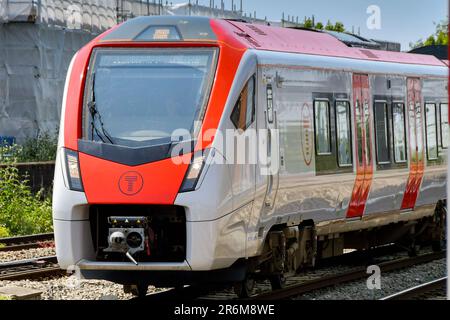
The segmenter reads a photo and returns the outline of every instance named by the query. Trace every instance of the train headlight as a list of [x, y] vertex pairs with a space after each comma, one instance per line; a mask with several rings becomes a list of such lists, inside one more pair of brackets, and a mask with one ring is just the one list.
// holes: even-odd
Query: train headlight
[[186, 175], [180, 190], [180, 192], [186, 192], [195, 190], [199, 178], [205, 165], [207, 159], [209, 154], [209, 149], [206, 149], [202, 151], [197, 151], [194, 155], [192, 159]]
[[83, 187], [81, 179], [80, 171], [79, 166], [78, 153], [75, 151], [67, 149], [64, 149], [65, 166], [69, 188], [75, 191], [83, 191]]

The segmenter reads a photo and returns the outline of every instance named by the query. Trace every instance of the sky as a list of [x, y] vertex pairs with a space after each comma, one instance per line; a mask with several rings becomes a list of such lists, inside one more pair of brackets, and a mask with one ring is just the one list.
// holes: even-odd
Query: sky
[[[354, 25], [356, 33], [359, 26], [361, 36], [374, 39], [392, 41], [401, 43], [403, 51], [409, 50], [409, 43], [426, 38], [435, 32], [435, 23], [447, 19], [448, 11], [448, 0], [243, 0], [243, 9], [247, 14], [252, 13], [256, 10], [257, 17], [263, 19], [266, 15], [269, 20], [280, 21], [283, 12], [287, 15], [299, 16], [299, 20], [303, 20], [304, 17], [314, 15], [316, 20], [325, 23], [329, 20], [343, 22], [347, 30], [351, 31]], [[380, 29], [368, 29], [367, 21], [371, 15], [366, 12], [370, 5], [377, 5], [380, 10]], [[224, 0], [226, 9], [230, 9], [232, 0]], [[199, 0], [199, 4], [209, 6], [210, 0]], [[171, 0], [175, 4], [189, 2], [186, 0]], [[215, 5], [220, 6], [220, 0], [215, 0]], [[239, 0], [233, 2], [239, 7]]]

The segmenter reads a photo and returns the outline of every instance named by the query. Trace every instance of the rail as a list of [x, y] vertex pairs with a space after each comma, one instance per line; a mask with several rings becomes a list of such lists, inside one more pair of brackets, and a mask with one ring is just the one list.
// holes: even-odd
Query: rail
[[27, 249], [46, 247], [53, 246], [54, 237], [54, 233], [45, 233], [41, 234], [31, 235], [4, 238], [0, 238], [0, 245], [5, 245], [0, 247], [0, 252], [5, 251], [15, 251]]
[[442, 278], [431, 281], [399, 292], [380, 299], [381, 300], [408, 300], [417, 299], [423, 297], [432, 296], [436, 294], [437, 292], [445, 295], [446, 284], [447, 282], [447, 277], [442, 277]]
[[60, 275], [64, 274], [64, 272], [58, 265], [56, 256], [49, 256], [43, 257], [30, 259], [18, 260], [7, 262], [0, 263], [0, 281], [5, 280], [39, 279], [45, 277]]

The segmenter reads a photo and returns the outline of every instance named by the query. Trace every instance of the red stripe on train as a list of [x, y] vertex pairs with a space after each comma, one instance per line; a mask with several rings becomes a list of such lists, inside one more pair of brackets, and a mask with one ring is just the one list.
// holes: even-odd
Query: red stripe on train
[[368, 75], [353, 74], [353, 89], [354, 123], [356, 135], [356, 141], [355, 145], [356, 153], [356, 178], [347, 214], [347, 218], [361, 217], [364, 213], [366, 202], [368, 198], [373, 178], [373, 154], [371, 141], [372, 139], [372, 131], [371, 100], [370, 96]]
[[419, 192], [424, 173], [424, 150], [423, 127], [423, 112], [421, 112], [422, 103], [421, 94], [421, 84], [420, 79], [409, 78], [407, 81], [407, 96], [408, 102], [406, 111], [409, 119], [409, 125], [408, 130], [410, 150], [410, 171], [401, 207], [401, 209], [410, 209], [414, 208]]

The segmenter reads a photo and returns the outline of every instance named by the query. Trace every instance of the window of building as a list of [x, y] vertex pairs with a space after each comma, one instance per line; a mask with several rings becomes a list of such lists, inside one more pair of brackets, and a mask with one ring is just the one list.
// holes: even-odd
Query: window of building
[[437, 129], [436, 116], [436, 105], [434, 104], [427, 103], [425, 106], [426, 113], [425, 118], [426, 116], [426, 124], [427, 150], [428, 160], [435, 160], [438, 158], [437, 139], [437, 132], [436, 127]]
[[329, 154], [331, 153], [330, 134], [329, 102], [325, 100], [316, 100], [314, 103], [315, 127], [316, 131], [316, 152], [318, 155]]
[[393, 124], [393, 129], [394, 151], [394, 159], [396, 163], [401, 163], [406, 161], [406, 137], [405, 122], [405, 118], [404, 103], [394, 103], [392, 112], [393, 120], [392, 118]]
[[231, 120], [237, 129], [245, 130], [251, 125], [254, 120], [255, 116], [255, 78], [253, 75], [249, 80], [243, 89], [235, 106], [232, 112], [231, 116]]
[[380, 164], [390, 163], [389, 136], [388, 115], [387, 106], [387, 102], [375, 102], [374, 112], [375, 116], [374, 118], [375, 122], [375, 126], [376, 146], [377, 162]]
[[347, 166], [352, 166], [352, 152], [351, 137], [350, 106], [347, 101], [336, 101], [336, 123], [337, 145], [338, 163], [340, 167]]
[[448, 104], [443, 102], [440, 106], [440, 120], [441, 140], [441, 144], [442, 148], [448, 148], [450, 136], [449, 135], [449, 125], [448, 118], [449, 120], [448, 113]]

